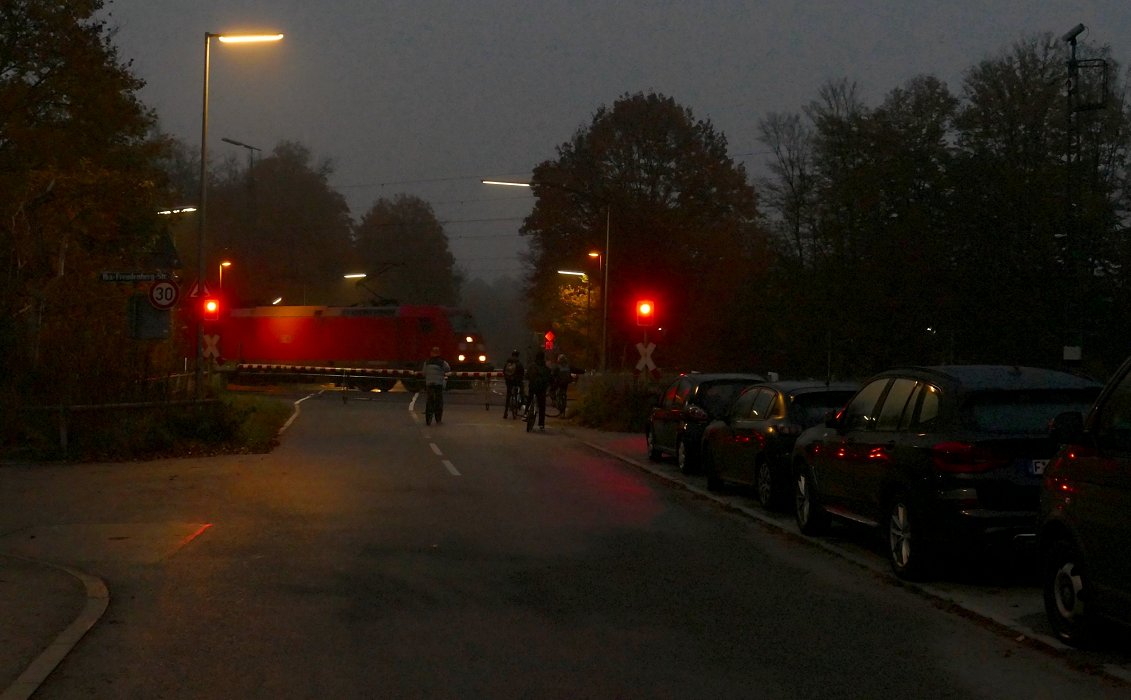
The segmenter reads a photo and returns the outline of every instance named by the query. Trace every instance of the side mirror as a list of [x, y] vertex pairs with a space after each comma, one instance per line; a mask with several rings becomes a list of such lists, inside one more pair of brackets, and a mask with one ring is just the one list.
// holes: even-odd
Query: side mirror
[[1082, 413], [1078, 411], [1070, 411], [1056, 415], [1051, 424], [1050, 436], [1058, 444], [1068, 444], [1081, 442], [1084, 431], [1084, 418]]

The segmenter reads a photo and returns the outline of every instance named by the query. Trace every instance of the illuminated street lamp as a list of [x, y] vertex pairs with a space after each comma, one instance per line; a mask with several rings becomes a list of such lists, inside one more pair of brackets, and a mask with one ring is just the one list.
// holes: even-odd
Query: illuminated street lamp
[[[606, 213], [605, 244], [603, 253], [589, 253], [590, 257], [599, 256], [603, 270], [602, 295], [603, 300], [602, 339], [600, 351], [600, 366], [603, 374], [607, 368], [606, 358], [608, 315], [608, 293], [609, 275], [608, 271], [609, 261], [611, 221], [611, 206], [606, 202]], [[533, 188], [532, 183], [526, 182], [491, 180], [482, 179], [481, 184], [504, 186]], [[580, 194], [584, 194], [563, 185], [550, 182], [540, 182], [539, 186], [546, 186]]]
[[[591, 281], [589, 276], [586, 272], [563, 270], [557, 270], [558, 274], [570, 276], [578, 276], [586, 285], [586, 337], [587, 353], [591, 353], [592, 349], [591, 318]], [[592, 359], [590, 355], [589, 359]]]
[[[216, 38], [222, 43], [247, 43], [274, 42], [282, 39], [284, 34], [262, 35], [227, 35], [205, 32], [201, 137], [197, 243], [197, 293], [203, 296], [205, 275], [205, 256], [204, 252], [207, 198], [207, 156], [210, 56], [211, 39]], [[197, 323], [196, 357], [194, 390], [196, 399], [201, 397], [203, 373], [203, 326]]]
[[225, 260], [219, 263], [218, 290], [222, 290], [222, 283], [223, 273], [224, 269], [232, 265], [231, 261]]

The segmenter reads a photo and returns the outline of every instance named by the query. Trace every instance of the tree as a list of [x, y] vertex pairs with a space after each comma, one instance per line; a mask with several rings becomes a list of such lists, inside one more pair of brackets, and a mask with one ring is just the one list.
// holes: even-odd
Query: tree
[[[298, 143], [283, 141], [274, 148], [271, 155], [256, 162], [250, 174], [231, 163], [222, 164], [209, 197], [208, 236], [213, 245], [206, 270], [219, 272], [220, 256], [232, 257], [231, 273], [225, 273], [225, 287], [243, 303], [265, 304], [280, 296], [289, 304], [341, 304], [352, 294], [342, 276], [355, 270], [351, 250], [352, 223], [345, 199], [327, 184], [333, 166], [327, 161], [312, 166], [310, 150]], [[248, 182], [254, 182], [254, 190], [249, 190]]]
[[401, 194], [391, 199], [379, 198], [363, 217], [356, 230], [355, 246], [357, 257], [365, 271], [380, 273], [370, 286], [379, 295], [402, 302], [453, 305], [458, 302], [461, 276], [455, 269], [455, 260], [449, 249], [447, 236], [429, 204], [416, 196]]
[[126, 336], [126, 299], [132, 288], [99, 282], [97, 272], [108, 269], [134, 269], [148, 265], [146, 254], [160, 233], [154, 203], [162, 197], [163, 178], [153, 164], [163, 144], [147, 136], [155, 120], [135, 95], [142, 85], [119, 61], [103, 22], [93, 19], [103, 6], [102, 0], [77, 0], [65, 3], [40, 0], [10, 0], [0, 6], [0, 247], [8, 258], [0, 282], [0, 366], [5, 367], [3, 392], [35, 392], [38, 401], [87, 400], [117, 395], [136, 367], [122, 359], [147, 349], [130, 344]]
[[556, 327], [564, 311], [557, 269], [577, 267], [592, 250], [604, 251], [607, 225], [610, 250], [605, 251], [609, 269], [608, 307], [609, 365], [613, 368], [636, 358], [631, 346], [641, 338], [631, 308], [638, 295], [656, 299], [663, 328], [659, 358], [669, 366], [711, 367], [733, 359], [751, 339], [735, 337], [730, 306], [738, 284], [757, 272], [759, 261], [751, 256], [760, 248], [756, 199], [743, 167], [728, 157], [726, 140], [713, 126], [666, 96], [644, 93], [619, 98], [611, 108], [598, 108], [589, 126], [558, 147], [558, 159], [540, 164], [534, 171], [535, 206], [520, 232], [531, 237], [530, 270], [533, 328]]

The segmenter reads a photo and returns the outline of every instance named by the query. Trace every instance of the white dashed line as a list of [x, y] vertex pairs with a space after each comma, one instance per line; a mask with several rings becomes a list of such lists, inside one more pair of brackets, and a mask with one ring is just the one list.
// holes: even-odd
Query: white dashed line
[[448, 460], [442, 460], [442, 462], [449, 472], [454, 476], [461, 476], [460, 472], [456, 468], [452, 462]]
[[440, 456], [443, 454], [439, 446], [434, 443], [429, 443], [431, 449], [435, 455]]

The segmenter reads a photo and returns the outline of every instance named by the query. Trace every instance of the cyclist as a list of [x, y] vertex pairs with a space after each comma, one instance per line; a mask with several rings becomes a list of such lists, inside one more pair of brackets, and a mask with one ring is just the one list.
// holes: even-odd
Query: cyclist
[[443, 393], [446, 376], [451, 370], [450, 365], [441, 357], [440, 348], [436, 346], [432, 348], [430, 358], [423, 364], [423, 371], [426, 387], [426, 406], [425, 410], [426, 424], [431, 425], [434, 416], [438, 425], [442, 423], [443, 403]]
[[511, 417], [517, 418], [522, 400], [522, 391], [524, 376], [524, 367], [519, 356], [519, 352], [516, 348], [504, 364], [503, 372], [506, 388], [506, 394], [503, 418], [507, 418], [509, 413]]
[[553, 367], [552, 392], [555, 398], [556, 405], [560, 413], [564, 416], [567, 389], [572, 380], [572, 370], [566, 354], [560, 354], [557, 359], [557, 365]]
[[538, 350], [527, 373], [528, 383], [528, 390], [527, 407], [528, 417], [527, 430], [530, 430], [531, 423], [529, 419], [529, 412], [536, 410], [539, 430], [544, 432], [546, 403], [546, 393], [551, 383], [551, 370], [545, 359], [545, 355], [542, 350]]

